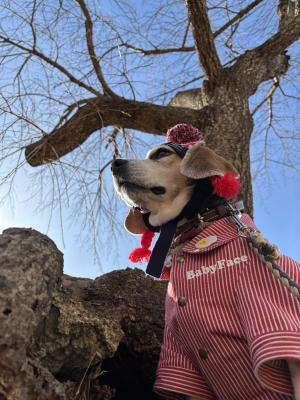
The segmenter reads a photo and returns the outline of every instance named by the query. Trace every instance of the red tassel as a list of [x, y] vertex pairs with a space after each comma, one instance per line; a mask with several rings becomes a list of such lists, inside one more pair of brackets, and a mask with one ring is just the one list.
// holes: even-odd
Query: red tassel
[[238, 175], [232, 172], [228, 172], [223, 176], [214, 176], [210, 178], [211, 180], [212, 185], [214, 189], [213, 193], [227, 200], [232, 199], [234, 199], [237, 195], [240, 189], [240, 182], [238, 178]]
[[151, 245], [154, 236], [154, 232], [151, 231], [146, 229], [146, 230], [143, 231], [141, 238], [141, 246], [142, 248], [146, 248], [148, 249]]
[[149, 248], [151, 245], [152, 240], [154, 236], [154, 232], [152, 232], [147, 229], [145, 230], [144, 230], [141, 236], [141, 240], [140, 242], [141, 246], [140, 248], [136, 248], [131, 252], [129, 256], [129, 260], [133, 263], [144, 262], [148, 262], [151, 254], [151, 250]]
[[149, 260], [151, 253], [152, 252], [148, 249], [142, 248], [136, 248], [130, 253], [129, 258], [129, 260], [133, 263], [144, 262], [142, 261], [146, 262]]

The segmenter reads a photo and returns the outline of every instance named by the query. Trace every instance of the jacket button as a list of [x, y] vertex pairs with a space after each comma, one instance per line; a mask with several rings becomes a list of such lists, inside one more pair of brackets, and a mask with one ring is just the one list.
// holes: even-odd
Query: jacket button
[[184, 262], [185, 260], [183, 256], [177, 256], [176, 259], [178, 262]]
[[178, 305], [181, 307], [185, 306], [187, 303], [187, 299], [184, 297], [179, 297], [178, 300]]
[[198, 351], [198, 353], [200, 357], [202, 360], [206, 360], [208, 357], [208, 351], [204, 348], [200, 348]]
[[168, 267], [167, 268], [171, 267], [172, 263], [172, 255], [168, 255], [165, 260], [164, 267]]

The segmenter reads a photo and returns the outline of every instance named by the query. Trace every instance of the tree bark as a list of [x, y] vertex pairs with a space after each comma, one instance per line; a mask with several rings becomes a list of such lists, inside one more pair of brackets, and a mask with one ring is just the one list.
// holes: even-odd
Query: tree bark
[[277, 75], [281, 75], [287, 72], [288, 66], [288, 59], [284, 51], [300, 37], [300, 15], [293, 17], [287, 25], [279, 31], [263, 44], [247, 52], [240, 57], [231, 69], [232, 76], [236, 77], [238, 84], [244, 87], [245, 82], [247, 82], [246, 86], [245, 97], [250, 97], [261, 83], [272, 78]]
[[202, 130], [207, 126], [213, 125], [211, 109], [205, 108], [201, 110], [193, 110], [185, 108], [161, 106], [149, 103], [139, 102], [122, 98], [115, 98], [104, 96], [100, 96], [93, 99], [88, 99], [86, 104], [82, 106], [76, 111], [74, 115], [61, 126], [48, 135], [26, 147], [25, 152], [25, 156], [28, 163], [32, 166], [38, 166], [56, 160], [72, 151], [82, 144], [93, 133], [97, 130], [110, 125], [133, 129], [158, 135], [163, 135], [169, 127], [182, 122], [190, 123]]
[[205, 0], [186, 0], [187, 10], [188, 8], [189, 20], [191, 21], [194, 38], [197, 51], [199, 58], [200, 64], [205, 74], [206, 78], [212, 82], [216, 82], [222, 72], [222, 67], [217, 52], [214, 42], [214, 39], [210, 24]]

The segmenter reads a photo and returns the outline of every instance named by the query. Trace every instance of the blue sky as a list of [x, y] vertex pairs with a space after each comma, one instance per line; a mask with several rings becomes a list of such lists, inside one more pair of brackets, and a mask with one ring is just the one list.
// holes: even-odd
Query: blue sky
[[[299, 71], [296, 67], [299, 62], [300, 45], [296, 44], [289, 49], [292, 59], [292, 64], [287, 77], [282, 79], [282, 86], [289, 97], [285, 97], [279, 89], [273, 98], [274, 128], [265, 135], [269, 120], [267, 102], [255, 116], [255, 126], [252, 145], [253, 174], [256, 178], [254, 182], [254, 215], [256, 224], [270, 241], [277, 244], [284, 253], [300, 261], [300, 209], [299, 205], [300, 191], [299, 157], [300, 151], [300, 102], [294, 98], [300, 92]], [[126, 257], [138, 243], [138, 238], [131, 236], [121, 229], [115, 230], [112, 238], [109, 225], [102, 217], [97, 222], [102, 239], [99, 249], [101, 266], [94, 263], [93, 247], [87, 227], [82, 231], [85, 220], [84, 204], [75, 192], [67, 201], [63, 201], [61, 210], [57, 209], [53, 212], [50, 225], [50, 210], [38, 211], [41, 207], [41, 202], [46, 204], [52, 189], [50, 178], [43, 180], [43, 197], [31, 197], [31, 189], [38, 192], [41, 182], [38, 178], [32, 180], [32, 171], [38, 172], [26, 165], [24, 170], [19, 172], [14, 182], [11, 203], [7, 197], [0, 205], [0, 231], [11, 226], [31, 227], [49, 235], [65, 255], [65, 274], [93, 278], [99, 274], [130, 265]], [[157, 94], [170, 89], [198, 76], [200, 72], [197, 56], [193, 54], [177, 54], [152, 58], [144, 58], [134, 53], [128, 54], [123, 48], [118, 48], [102, 64], [105, 75], [112, 86], [119, 94], [131, 97], [131, 89], [120, 71], [125, 71], [135, 87], [137, 100], [156, 101]], [[162, 48], [167, 41], [171, 46], [180, 43], [185, 27], [177, 18], [184, 20], [186, 14], [178, 13], [177, 7], [184, 7], [180, 2], [164, 2], [169, 5], [166, 13], [157, 13], [156, 24], [147, 25], [150, 20], [148, 14], [154, 6], [160, 9], [160, 0], [137, 2], [132, 0], [129, 8], [120, 9], [115, 2], [101, 2], [101, 10], [108, 18], [112, 16], [124, 39], [132, 41], [138, 46], [149, 48], [154, 44]], [[90, 60], [84, 57], [85, 45], [82, 39], [84, 33], [83, 28], [72, 31], [73, 26], [77, 27], [79, 11], [74, 9], [72, 16], [65, 14], [58, 25], [52, 25], [52, 36], [61, 41], [60, 55], [57, 59], [61, 61], [77, 76], [90, 70]], [[277, 24], [276, 0], [270, 0], [257, 8], [251, 17], [242, 24], [244, 28], [236, 32], [236, 41], [231, 44], [235, 50], [243, 52], [242, 47], [253, 47], [263, 42]], [[76, 160], [81, 153], [87, 154], [80, 161], [88, 171], [85, 177], [89, 178], [91, 171], [93, 176], [88, 189], [96, 191], [98, 169], [111, 157], [110, 148], [100, 147], [100, 139], [106, 141], [108, 133], [104, 130], [92, 136], [81, 148], [62, 161]], [[35, 116], [37, 122], [48, 132], [54, 126], [65, 107], [57, 102], [47, 102], [42, 98], [37, 98], [36, 103], [25, 103]], [[81, 98], [85, 93], [68, 83], [57, 73], [52, 73], [50, 87], [46, 88], [52, 95], [69, 104], [72, 98]], [[44, 90], [46, 68], [30, 60], [23, 69], [24, 82], [31, 82], [37, 90]], [[107, 46], [114, 45], [118, 42], [112, 29], [101, 21], [94, 27], [97, 40], [97, 51], [100, 55]], [[119, 199], [116, 203], [111, 198], [111, 174], [106, 170], [105, 183], [109, 189], [104, 201], [114, 207], [112, 212], [120, 227], [127, 212], [125, 205]], [[143, 135], [144, 146], [140, 140], [133, 148], [139, 158], [143, 158], [149, 145], [164, 140]], [[15, 87], [6, 84], [13, 79], [13, 68], [8, 64], [0, 76], [0, 87], [5, 86], [10, 94], [14, 94]], [[258, 93], [251, 100], [251, 109], [263, 99], [270, 89], [272, 82], [262, 84]], [[219, 37], [216, 42], [223, 65], [233, 54], [223, 46], [224, 37]], [[46, 54], [52, 54], [53, 48], [50, 36], [45, 35], [45, 40], [37, 42]], [[41, 28], [55, 13], [54, 2], [48, 2], [51, 6], [40, 19]], [[218, 9], [214, 14], [214, 31], [223, 25], [225, 18]], [[27, 133], [25, 126], [22, 138], [25, 142], [40, 134], [30, 128]], [[2, 177], [13, 164], [14, 158], [1, 167]], [[157, 101], [167, 103], [174, 94], [170, 93]], [[94, 76], [86, 78], [91, 85], [99, 85]], [[17, 130], [11, 129], [9, 133], [13, 144]], [[11, 23], [11, 19], [1, 19], [5, 29]], [[131, 8], [135, 8], [135, 18], [130, 20], [129, 16]], [[197, 87], [201, 84], [199, 80], [184, 88]], [[279, 166], [278, 159], [295, 168]], [[143, 32], [139, 32], [138, 19], [142, 20]], [[0, 199], [7, 189], [7, 187], [0, 187]], [[121, 146], [121, 156], [126, 157], [126, 148]], [[89, 4], [98, 6], [98, 2], [88, 0]], [[23, 33], [30, 36], [28, 26]], [[11, 29], [15, 28], [19, 23], [13, 22]], [[243, 7], [249, 0], [238, 3]], [[188, 36], [188, 44], [192, 43], [191, 35]], [[18, 0], [14, 3], [22, 6], [22, 1]], [[16, 60], [21, 65], [23, 61], [21, 57]], [[75, 64], [80, 58], [80, 68]], [[70, 33], [70, 40], [63, 40]], [[268, 154], [264, 151], [268, 143]], [[61, 173], [58, 166], [55, 173]], [[0, 115], [0, 123], [5, 118]]]

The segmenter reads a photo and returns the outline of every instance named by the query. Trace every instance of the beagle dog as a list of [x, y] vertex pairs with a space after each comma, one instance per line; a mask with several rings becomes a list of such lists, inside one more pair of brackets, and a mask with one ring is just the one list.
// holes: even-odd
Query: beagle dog
[[[177, 148], [167, 143], [161, 145], [149, 151], [144, 160], [130, 159], [116, 159], [112, 164], [112, 171], [115, 190], [130, 209], [125, 222], [125, 227], [131, 234], [140, 234], [150, 226], [158, 228], [181, 215], [182, 211], [190, 201], [196, 188], [201, 191], [198, 201], [202, 204], [197, 211], [198, 215], [209, 209], [214, 209], [224, 204], [224, 199], [217, 194], [212, 183], [212, 177], [223, 177], [226, 173], [231, 172], [236, 176], [237, 172], [233, 165], [209, 148], [202, 141], [185, 148], [183, 153], [178, 152]], [[275, 389], [268, 390], [267, 385], [259, 386], [253, 372], [253, 380], [262, 394], [256, 395], [237, 393], [228, 397], [224, 395], [218, 385], [209, 384], [206, 392], [194, 392], [189, 389], [176, 389], [176, 383], [170, 390], [181, 394], [187, 399], [252, 399], [290, 399], [293, 390], [295, 400], [300, 400], [300, 320], [299, 313], [293, 317], [298, 323], [298, 329], [293, 333], [299, 338], [298, 349], [293, 356], [283, 354], [282, 358], [289, 369], [291, 386], [290, 392], [283, 391], [279, 395]], [[288, 299], [295, 309], [299, 303], [292, 295], [288, 294]], [[178, 227], [188, 223], [189, 218], [184, 215], [178, 222]], [[157, 391], [168, 399], [168, 390], [161, 386], [164, 390]], [[212, 226], [215, 222], [206, 223], [203, 233], [200, 229], [197, 234], [205, 233], [205, 229]], [[281, 307], [279, 298], [276, 307]], [[204, 361], [200, 360], [200, 367]], [[276, 368], [276, 359], [273, 366]], [[262, 317], [268, 319], [268, 315]], [[271, 365], [273, 361], [268, 361]], [[230, 382], [233, 387], [234, 382]]]

